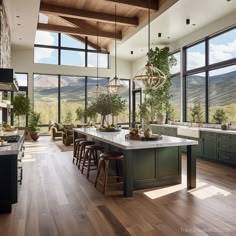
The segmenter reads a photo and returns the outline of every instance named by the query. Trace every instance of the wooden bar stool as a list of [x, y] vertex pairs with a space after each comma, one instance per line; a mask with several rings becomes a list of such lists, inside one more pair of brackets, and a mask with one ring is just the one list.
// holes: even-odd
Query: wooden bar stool
[[[118, 180], [122, 178], [122, 176], [118, 174], [118, 167], [117, 170], [117, 175], [115, 176], [109, 176], [109, 164], [110, 160], [114, 160], [116, 161], [120, 160], [123, 161], [123, 154], [119, 152], [106, 152], [108, 153], [104, 153], [100, 154], [100, 157], [98, 166], [98, 170], [95, 182], [95, 188], [98, 182], [102, 184], [103, 184], [103, 192], [105, 195], [108, 183], [108, 178], [115, 178]], [[102, 178], [100, 177], [100, 173], [103, 165], [104, 169], [104, 177]], [[121, 182], [116, 182], [108, 185], [118, 184], [122, 184], [123, 182], [123, 181]]]
[[[82, 168], [82, 175], [84, 171], [85, 168], [87, 171], [87, 178], [89, 178], [90, 169], [91, 170], [96, 170], [98, 167], [98, 160], [99, 154], [103, 152], [104, 148], [104, 147], [97, 145], [88, 145], [90, 146], [86, 146], [85, 150], [86, 149], [83, 161]], [[95, 168], [90, 168], [93, 167]]]
[[78, 166], [78, 169], [80, 169], [80, 165], [82, 165], [84, 158], [85, 154], [85, 150], [86, 146], [93, 145], [96, 143], [93, 141], [80, 141], [79, 145], [79, 149], [80, 149], [78, 153], [77, 152], [78, 158], [78, 164], [77, 162]]
[[85, 141], [87, 139], [85, 138], [77, 138], [79, 139], [75, 139], [75, 142], [73, 156], [73, 160], [72, 160], [74, 164], [75, 159], [76, 161], [76, 166], [78, 164], [78, 160], [79, 154], [78, 156], [80, 149], [80, 143], [81, 141]]

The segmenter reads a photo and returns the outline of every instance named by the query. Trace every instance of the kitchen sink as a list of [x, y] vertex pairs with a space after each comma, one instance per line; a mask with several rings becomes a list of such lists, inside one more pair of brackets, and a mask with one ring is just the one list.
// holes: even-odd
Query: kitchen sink
[[185, 127], [178, 127], [177, 130], [177, 135], [182, 136], [195, 138], [199, 138], [200, 136], [200, 132], [199, 128]]

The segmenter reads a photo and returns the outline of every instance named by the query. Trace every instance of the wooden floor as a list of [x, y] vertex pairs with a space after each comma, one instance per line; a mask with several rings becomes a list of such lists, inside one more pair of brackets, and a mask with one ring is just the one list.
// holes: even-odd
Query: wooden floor
[[[61, 152], [49, 137], [40, 137], [39, 142], [27, 143], [26, 154], [24, 161], [24, 176], [23, 183], [19, 190], [19, 202], [13, 206], [13, 213], [0, 216], [0, 236], [7, 236], [26, 235], [33, 236], [40, 235], [44, 236], [51, 235], [103, 235], [108, 236], [121, 235], [165, 235], [169, 236], [180, 235], [225, 235], [236, 235], [236, 169], [211, 163], [206, 161], [198, 160], [197, 165], [198, 188], [189, 192], [185, 189], [186, 184], [179, 185], [158, 189], [150, 189], [135, 192], [133, 198], [122, 198], [122, 191], [112, 188], [105, 197], [99, 190], [94, 188], [94, 175], [89, 182], [72, 162], [72, 152]], [[183, 156], [183, 168], [185, 173], [186, 160]], [[183, 183], [186, 177], [183, 173]]]

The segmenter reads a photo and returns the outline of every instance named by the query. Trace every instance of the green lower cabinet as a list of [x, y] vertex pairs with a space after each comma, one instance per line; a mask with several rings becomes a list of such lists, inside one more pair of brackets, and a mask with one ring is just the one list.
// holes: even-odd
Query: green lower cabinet
[[201, 132], [201, 136], [203, 144], [203, 150], [202, 157], [212, 160], [217, 160], [217, 137], [216, 133], [210, 132]]

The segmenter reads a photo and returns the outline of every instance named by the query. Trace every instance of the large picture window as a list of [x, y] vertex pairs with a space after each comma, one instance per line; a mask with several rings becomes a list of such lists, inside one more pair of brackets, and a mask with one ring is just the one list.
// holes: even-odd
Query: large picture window
[[195, 107], [193, 106], [199, 105], [201, 106], [202, 118], [202, 122], [205, 122], [205, 106], [206, 102], [205, 89], [205, 73], [201, 73], [192, 75], [186, 77], [186, 93], [187, 113], [187, 121], [192, 122], [191, 110]]
[[[62, 65], [70, 66], [91, 67], [97, 67], [97, 51], [95, 48], [91, 47], [87, 37], [78, 39], [75, 37], [71, 36], [61, 33], [55, 33], [43, 31], [37, 31], [36, 36], [34, 48], [34, 62], [37, 63], [47, 64]], [[109, 68], [109, 53], [105, 51], [99, 51], [99, 60], [98, 67], [103, 68]]]
[[236, 125], [236, 64], [235, 66], [231, 66], [215, 70], [210, 71], [209, 74], [209, 120], [211, 123], [215, 123], [213, 116], [214, 115], [216, 110], [219, 109], [223, 109], [225, 112], [229, 122], [230, 122], [234, 125]]

